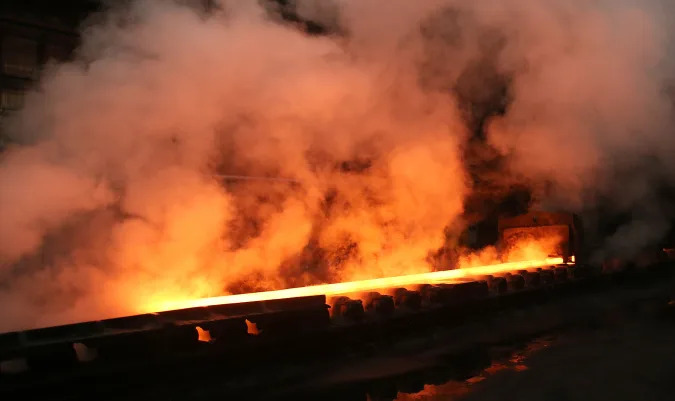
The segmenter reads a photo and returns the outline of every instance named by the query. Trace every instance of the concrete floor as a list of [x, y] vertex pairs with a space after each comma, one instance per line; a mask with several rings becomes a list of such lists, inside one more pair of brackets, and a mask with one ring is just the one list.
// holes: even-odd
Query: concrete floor
[[551, 337], [537, 340], [501, 359], [496, 359], [490, 367], [465, 381], [453, 381], [436, 386], [428, 385], [421, 392], [410, 394], [398, 394], [397, 401], [459, 401], [518, 401], [619, 400], [675, 400], [675, 320], [670, 319], [675, 313], [656, 314], [649, 311], [633, 312], [604, 316], [595, 327], [555, 334]]

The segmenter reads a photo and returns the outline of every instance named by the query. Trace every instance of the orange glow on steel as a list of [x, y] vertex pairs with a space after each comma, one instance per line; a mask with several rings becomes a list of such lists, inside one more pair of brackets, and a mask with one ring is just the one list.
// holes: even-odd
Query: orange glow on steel
[[563, 263], [563, 258], [545, 258], [547, 259], [504, 263], [451, 270], [431, 272], [401, 276], [380, 278], [375, 279], [300, 287], [271, 291], [230, 295], [209, 298], [167, 301], [158, 305], [157, 311], [161, 311], [226, 304], [230, 304], [278, 299], [283, 299], [307, 296], [324, 295], [328, 296], [374, 290], [378, 289], [423, 284], [431, 284], [450, 283], [468, 277], [504, 273], [519, 270]]

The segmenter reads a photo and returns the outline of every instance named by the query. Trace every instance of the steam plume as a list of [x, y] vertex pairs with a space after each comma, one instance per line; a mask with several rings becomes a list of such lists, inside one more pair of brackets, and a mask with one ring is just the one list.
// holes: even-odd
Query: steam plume
[[[465, 201], [488, 178], [500, 189], [519, 181], [529, 186], [538, 204], [590, 213], [607, 197], [618, 212], [638, 211], [638, 224], [628, 224], [608, 240], [607, 249], [635, 242], [654, 219], [663, 219], [663, 199], [648, 182], [672, 183], [671, 101], [663, 91], [672, 55], [664, 5], [658, 2], [523, 0], [471, 4], [459, 1], [297, 1], [288, 6], [302, 19], [325, 27], [326, 35], [310, 35], [298, 24], [280, 18], [281, 8], [252, 2], [220, 1], [208, 12], [183, 2], [141, 0], [110, 9], [83, 28], [83, 41], [74, 62], [50, 67], [10, 128], [19, 145], [9, 149], [0, 159], [0, 302], [5, 306], [0, 316], [7, 329], [57, 323], [146, 311], [164, 299], [218, 295], [228, 292], [425, 271], [435, 267], [430, 256], [440, 248], [452, 248], [464, 222]], [[222, 175], [279, 178], [275, 180], [221, 180]], [[471, 166], [488, 158], [499, 162], [485, 172]]]

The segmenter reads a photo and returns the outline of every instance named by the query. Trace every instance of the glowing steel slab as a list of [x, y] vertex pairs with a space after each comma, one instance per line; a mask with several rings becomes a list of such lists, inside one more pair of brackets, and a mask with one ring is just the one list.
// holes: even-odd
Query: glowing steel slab
[[156, 312], [197, 307], [260, 301], [318, 295], [331, 296], [335, 295], [368, 291], [386, 288], [401, 287], [422, 284], [429, 284], [452, 283], [468, 277], [505, 273], [519, 270], [563, 263], [563, 258], [546, 258], [546, 259], [504, 263], [452, 270], [431, 272], [409, 275], [340, 283], [326, 284], [271, 291], [231, 295], [198, 299], [166, 301], [158, 305]]

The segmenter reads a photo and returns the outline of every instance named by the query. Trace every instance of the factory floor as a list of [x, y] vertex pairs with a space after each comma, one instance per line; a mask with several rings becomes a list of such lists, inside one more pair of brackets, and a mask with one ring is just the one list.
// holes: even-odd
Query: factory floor
[[452, 380], [439, 385], [426, 385], [422, 391], [397, 394], [397, 400], [438, 401], [479, 401], [534, 401], [543, 400], [560, 401], [583, 400], [675, 400], [675, 382], [672, 368], [675, 361], [675, 322], [667, 316], [615, 315], [607, 317], [596, 326], [559, 333], [535, 339], [524, 346], [492, 351], [495, 357], [490, 366], [472, 375], [465, 380]]
[[[312, 399], [390, 401], [479, 401], [658, 400], [675, 400], [675, 378], [672, 368], [675, 361], [675, 316], [674, 287], [671, 280], [649, 289], [637, 288], [596, 293], [574, 298], [556, 305], [536, 306], [501, 317], [499, 322], [478, 322], [468, 332], [480, 333], [480, 325], [485, 325], [483, 332], [472, 337], [479, 346], [464, 347], [465, 351], [458, 353], [445, 346], [435, 354], [427, 344], [425, 351], [407, 356], [374, 358], [331, 373], [325, 382], [327, 390], [301, 397], [282, 396], [278, 399]], [[458, 337], [454, 332], [443, 333], [449, 345]], [[332, 387], [328, 383], [342, 383]]]
[[[561, 293], [545, 289], [533, 292], [525, 298], [503, 299], [504, 305], [486, 314], [469, 310], [456, 322], [455, 316], [429, 315], [438, 324], [419, 326], [420, 320], [404, 319], [397, 325], [373, 325], [349, 331], [333, 333], [311, 347], [312, 352], [295, 358], [288, 347], [276, 350], [275, 356], [262, 358], [246, 353], [171, 365], [107, 377], [91, 376], [25, 389], [22, 399], [131, 401], [136, 400], [211, 400], [215, 399], [357, 401], [446, 401], [625, 400], [675, 400], [675, 383], [671, 369], [675, 360], [675, 265], [646, 276], [649, 280], [636, 280], [630, 275], [600, 281]], [[316, 338], [297, 338], [297, 344], [317, 342]], [[49, 390], [62, 387], [59, 392]]]

